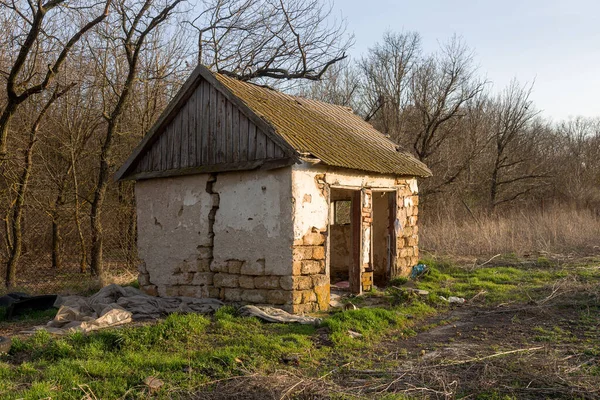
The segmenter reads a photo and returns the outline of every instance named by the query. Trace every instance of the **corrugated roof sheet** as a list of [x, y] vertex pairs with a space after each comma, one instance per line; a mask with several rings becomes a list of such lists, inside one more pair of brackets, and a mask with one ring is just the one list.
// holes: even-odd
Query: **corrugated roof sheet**
[[214, 74], [216, 78], [258, 115], [267, 121], [284, 140], [301, 153], [310, 153], [328, 165], [385, 174], [426, 177], [431, 176], [431, 172], [426, 165], [408, 153], [399, 149], [397, 145], [358, 116], [348, 108], [318, 101], [292, 96], [267, 88], [244, 82], [219, 74]]

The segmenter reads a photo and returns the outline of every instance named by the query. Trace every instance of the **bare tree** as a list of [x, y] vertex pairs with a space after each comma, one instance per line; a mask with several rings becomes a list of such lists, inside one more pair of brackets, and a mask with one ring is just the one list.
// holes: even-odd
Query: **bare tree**
[[331, 65], [346, 58], [346, 51], [352, 43], [352, 38], [345, 34], [345, 23], [331, 21], [332, 5], [319, 0], [205, 0], [200, 3], [203, 9], [195, 19], [188, 22], [198, 34], [198, 62], [206, 65], [213, 70], [245, 81], [261, 78], [319, 80]]
[[356, 112], [363, 113], [363, 108], [361, 96], [361, 76], [359, 71], [348, 58], [331, 66], [323, 75], [321, 81], [310, 81], [300, 86], [296, 92], [300, 96], [352, 108]]
[[[11, 66], [9, 71], [3, 72], [6, 76], [6, 103], [0, 111], [0, 163], [7, 157], [7, 142], [10, 122], [18, 107], [32, 96], [46, 90], [55, 78], [70, 52], [83, 35], [107, 17], [110, 4], [110, 0], [105, 3], [102, 13], [73, 32], [64, 43], [56, 38], [55, 34], [47, 31], [46, 21], [53, 10], [72, 10], [77, 13], [90, 7], [90, 5], [82, 4], [78, 7], [73, 5], [66, 6], [66, 0], [50, 0], [45, 3], [28, 1], [0, 1], [0, 7], [19, 16], [23, 27], [24, 41], [18, 41], [18, 53]], [[40, 73], [35, 67], [36, 59], [41, 56], [38, 48], [43, 47], [39, 41], [56, 41], [46, 53], [49, 57], [46, 71]]]
[[493, 112], [493, 121], [492, 141], [495, 146], [495, 153], [494, 162], [489, 183], [489, 208], [492, 212], [499, 205], [516, 199], [535, 189], [536, 185], [531, 182], [547, 176], [544, 172], [539, 171], [538, 165], [526, 162], [533, 159], [536, 138], [543, 127], [532, 124], [538, 112], [534, 109], [530, 96], [533, 88], [533, 84], [528, 87], [519, 85], [514, 79], [510, 84], [496, 100]]
[[370, 48], [367, 56], [361, 59], [358, 64], [363, 76], [362, 95], [364, 114], [365, 120], [370, 121], [377, 115], [376, 124], [381, 131], [397, 139], [402, 134], [404, 118], [403, 114], [411, 99], [410, 82], [414, 71], [421, 57], [420, 35], [416, 32], [400, 33], [388, 33], [383, 36], [383, 41]]
[[37, 137], [41, 122], [52, 105], [58, 98], [66, 93], [73, 85], [70, 85], [63, 89], [57, 87], [40, 111], [30, 130], [27, 146], [24, 153], [24, 165], [20, 177], [16, 186], [16, 194], [14, 203], [12, 207], [10, 224], [11, 228], [9, 233], [11, 237], [9, 241], [12, 245], [10, 251], [6, 271], [5, 283], [7, 287], [14, 287], [16, 282], [17, 274], [17, 267], [22, 249], [22, 224], [23, 208], [33, 165], [33, 153], [38, 139]]
[[[101, 219], [102, 210], [108, 185], [110, 181], [110, 173], [113, 162], [112, 155], [115, 137], [118, 133], [120, 120], [126, 108], [136, 82], [141, 55], [145, 48], [147, 38], [166, 21], [170, 18], [182, 0], [167, 0], [157, 4], [151, 0], [146, 0], [142, 3], [129, 2], [124, 0], [115, 3], [121, 32], [112, 31], [99, 33], [109, 40], [108, 46], [121, 43], [112, 49], [117, 52], [122, 49], [125, 55], [125, 62], [122, 70], [116, 69], [117, 65], [109, 65], [108, 58], [110, 54], [108, 51], [100, 52], [96, 49], [90, 49], [96, 52], [95, 57], [98, 61], [98, 70], [106, 83], [104, 87], [111, 92], [105, 96], [114, 98], [114, 102], [105, 101], [105, 110], [103, 114], [107, 127], [102, 143], [98, 171], [90, 211], [91, 243], [90, 266], [93, 273], [103, 278], [103, 231]], [[116, 71], [117, 76], [111, 74]], [[124, 79], [119, 75], [124, 74]]]
[[454, 37], [447, 45], [443, 46], [440, 53], [423, 61], [416, 70], [412, 82], [412, 102], [418, 123], [412, 146], [415, 153], [421, 161], [425, 161], [433, 155], [449, 136], [456, 132], [453, 128], [453, 124], [464, 115], [462, 108], [467, 102], [477, 96], [484, 88], [486, 83], [476, 76], [476, 70], [473, 65], [473, 55], [460, 38]]

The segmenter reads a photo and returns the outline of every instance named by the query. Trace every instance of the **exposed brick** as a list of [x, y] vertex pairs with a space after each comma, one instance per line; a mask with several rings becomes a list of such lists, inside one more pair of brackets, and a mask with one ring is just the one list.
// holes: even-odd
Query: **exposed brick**
[[174, 274], [173, 277], [174, 279], [169, 283], [175, 283], [173, 284], [180, 285], [191, 284], [194, 278], [195, 273], [193, 272], [179, 272], [181, 273]]
[[279, 281], [279, 277], [273, 276], [259, 276], [254, 278], [254, 286], [258, 289], [276, 289], [280, 288]]
[[320, 274], [316, 275], [312, 275], [311, 277], [312, 281], [312, 284], [314, 287], [319, 286], [324, 286], [329, 284], [330, 282], [328, 275], [324, 274]]
[[397, 268], [402, 270], [407, 268], [409, 266], [405, 257], [399, 257], [396, 262]]
[[211, 285], [213, 284], [213, 280], [214, 274], [210, 272], [203, 273], [199, 272], [195, 274], [192, 281], [192, 285]]
[[308, 246], [312, 246], [321, 245], [325, 242], [325, 235], [319, 232], [310, 232], [303, 237], [303, 244]]
[[221, 297], [226, 301], [234, 302], [238, 302], [242, 300], [241, 299], [242, 290], [237, 288], [225, 288], [221, 289]]
[[257, 304], [258, 303], [266, 303], [267, 301], [267, 291], [263, 290], [243, 290], [241, 293], [241, 301]]
[[260, 259], [255, 262], [245, 262], [241, 268], [240, 273], [243, 275], [264, 275], [265, 267], [265, 261], [264, 259]]
[[213, 272], [223, 272], [227, 273], [228, 272], [228, 268], [227, 261], [215, 261], [213, 260], [210, 265], [210, 270]]
[[239, 274], [244, 263], [243, 261], [239, 260], [228, 260], [227, 262], [228, 268], [228, 272], [231, 274]]
[[216, 287], [234, 288], [239, 286], [239, 275], [230, 274], [222, 273], [215, 274], [213, 279], [215, 288]]
[[313, 281], [311, 276], [298, 276], [293, 278], [293, 289], [296, 290], [304, 290], [309, 289], [313, 287]]
[[209, 272], [212, 259], [198, 259], [196, 263], [196, 270], [199, 272]]
[[312, 258], [312, 247], [310, 246], [295, 246], [293, 249], [293, 261], [298, 261], [310, 259]]
[[308, 313], [313, 312], [317, 310], [318, 306], [316, 303], [310, 303], [308, 304], [301, 304], [293, 305], [292, 310], [293, 313], [298, 314]]
[[319, 274], [321, 271], [321, 263], [320, 261], [310, 260], [306, 260], [302, 261], [302, 274], [304, 275], [308, 275]]
[[250, 289], [254, 289], [255, 288], [254, 283], [254, 276], [250, 276], [242, 275], [239, 278], [239, 286], [242, 288]]
[[287, 290], [293, 290], [294, 288], [294, 278], [291, 276], [283, 276], [279, 278], [279, 284], [282, 289]]
[[312, 259], [317, 260], [324, 260], [325, 258], [325, 247], [323, 246], [319, 246], [314, 248], [313, 247], [312, 255]]
[[292, 274], [293, 276], [297, 276], [302, 274], [302, 262], [300, 261], [293, 261], [292, 266]]
[[183, 285], [178, 287], [178, 296], [191, 297], [206, 297], [207, 291], [205, 288], [199, 286]]
[[279, 305], [280, 304], [288, 304], [292, 302], [292, 296], [290, 291], [276, 290], [267, 290], [267, 303]]
[[329, 308], [330, 296], [330, 286], [331, 285], [328, 284], [321, 286], [316, 286], [314, 290], [316, 295], [318, 305], [320, 310], [324, 311], [328, 309]]
[[312, 290], [306, 290], [302, 291], [302, 303], [306, 304], [307, 303], [315, 302], [317, 301], [317, 297], [315, 292]]
[[303, 292], [297, 290], [292, 292], [292, 304], [296, 305], [298, 304], [302, 304], [303, 294]]

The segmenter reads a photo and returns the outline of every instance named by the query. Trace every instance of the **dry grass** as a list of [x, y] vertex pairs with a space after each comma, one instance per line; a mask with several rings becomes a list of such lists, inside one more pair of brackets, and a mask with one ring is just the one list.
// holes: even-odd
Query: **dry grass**
[[540, 251], [554, 253], [577, 253], [582, 254], [597, 253], [600, 249], [598, 238], [600, 234], [600, 216], [589, 210], [576, 210], [557, 206], [545, 211], [528, 211], [510, 212], [500, 216], [476, 215], [467, 213], [463, 216], [457, 216], [447, 213], [436, 216], [429, 215], [423, 222], [420, 232], [421, 248], [432, 253], [461, 256], [471, 256], [507, 253], [523, 254]]

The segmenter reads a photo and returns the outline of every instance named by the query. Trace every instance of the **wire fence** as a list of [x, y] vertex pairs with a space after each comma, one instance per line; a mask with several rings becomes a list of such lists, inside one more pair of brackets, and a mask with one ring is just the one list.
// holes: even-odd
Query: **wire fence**
[[[22, 254], [18, 263], [16, 284], [9, 289], [6, 288], [5, 279], [9, 248], [8, 235], [4, 234], [2, 240], [2, 251], [0, 255], [0, 295], [9, 292], [19, 291], [31, 294], [87, 294], [99, 288], [100, 284], [99, 278], [91, 273], [89, 265], [90, 255], [90, 224], [88, 209], [77, 210], [73, 207], [62, 207], [59, 213], [48, 213], [37, 205], [25, 207], [22, 226], [23, 238]], [[131, 201], [109, 203], [102, 214], [103, 236], [103, 263], [105, 280], [123, 284], [133, 281], [137, 278], [136, 224], [135, 208]]]

